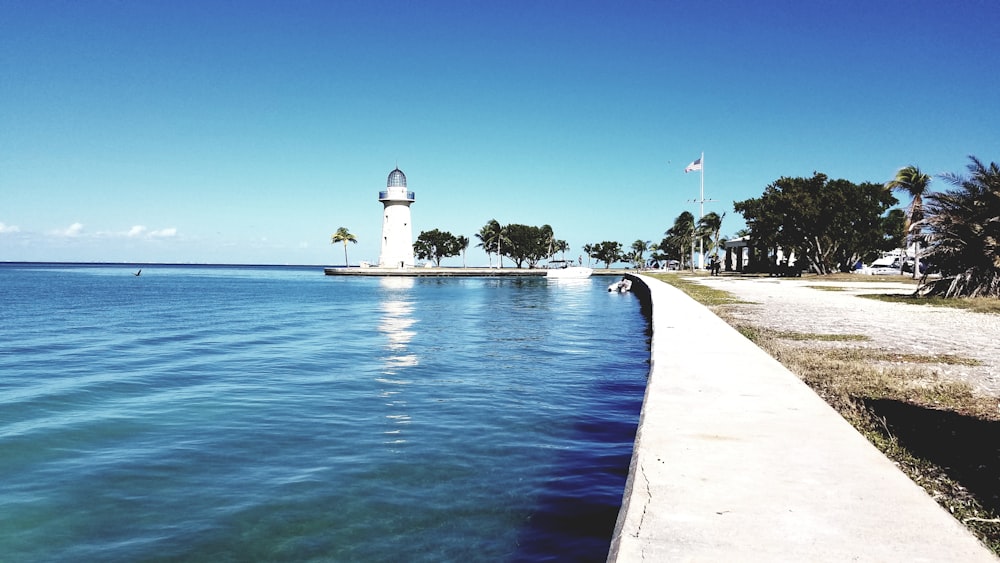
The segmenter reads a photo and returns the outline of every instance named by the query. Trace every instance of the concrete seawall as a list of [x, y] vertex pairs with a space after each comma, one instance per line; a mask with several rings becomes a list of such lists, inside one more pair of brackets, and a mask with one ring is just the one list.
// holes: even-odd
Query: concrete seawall
[[679, 290], [654, 278], [633, 275], [633, 291], [651, 305], [653, 330], [650, 373], [624, 497], [608, 561], [851, 561], [997, 561], [993, 554], [792, 373], [712, 313]]

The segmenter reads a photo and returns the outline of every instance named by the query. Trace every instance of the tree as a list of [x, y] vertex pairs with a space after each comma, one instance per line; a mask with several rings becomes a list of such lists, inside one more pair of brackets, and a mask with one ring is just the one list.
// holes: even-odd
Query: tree
[[347, 228], [343, 227], [339, 227], [335, 233], [331, 237], [331, 244], [335, 244], [338, 242], [343, 242], [345, 257], [345, 267], [348, 266], [347, 242], [357, 243], [357, 239], [355, 235], [351, 234]]
[[676, 259], [682, 264], [687, 263], [687, 258], [691, 257], [691, 267], [694, 268], [693, 250], [695, 239], [695, 220], [692, 212], [684, 211], [675, 218], [674, 225], [665, 232], [665, 237], [659, 245], [660, 250], [666, 255], [667, 259]]
[[529, 268], [534, 268], [540, 260], [552, 256], [552, 243], [554, 239], [552, 228], [548, 225], [537, 227], [520, 224], [509, 224], [506, 228], [505, 245], [501, 254], [512, 259], [519, 269], [527, 262]]
[[419, 237], [413, 244], [412, 247], [416, 258], [421, 260], [433, 258], [435, 248], [426, 240]]
[[811, 270], [820, 275], [831, 273], [838, 270], [847, 271], [865, 254], [884, 246], [887, 240], [883, 214], [898, 202], [883, 185], [867, 182], [858, 185], [843, 179], [829, 180], [825, 174], [816, 173], [810, 178], [781, 178], [768, 186], [761, 197], [734, 203], [734, 209], [743, 215], [749, 228], [752, 251], [767, 256], [777, 256], [779, 249], [786, 257], [795, 256], [797, 260], [805, 260]]
[[565, 262], [565, 253], [569, 251], [570, 247], [566, 240], [554, 240], [552, 248], [552, 256], [557, 252], [561, 253], [562, 258]]
[[[883, 221], [884, 243], [877, 250], [896, 249], [903, 248], [906, 243], [906, 214], [902, 209], [894, 208], [889, 211]], [[878, 257], [873, 251], [872, 255], [864, 256], [863, 261], [868, 262]]]
[[995, 162], [986, 167], [975, 157], [970, 156], [969, 177], [947, 174], [941, 177], [956, 188], [928, 195], [923, 224], [927, 231], [928, 250], [925, 256], [941, 271], [941, 278], [924, 284], [920, 291], [927, 294], [948, 297], [987, 297], [1000, 298], [1000, 166]]
[[466, 261], [465, 259], [466, 255], [466, 251], [469, 247], [470, 241], [467, 237], [461, 235], [456, 238], [457, 245], [462, 257], [463, 263], [463, 267], [466, 267]]
[[654, 263], [656, 268], [660, 268], [660, 262], [666, 259], [666, 255], [660, 251], [660, 245], [657, 243], [651, 243], [648, 245], [648, 249], [650, 252], [650, 262]]
[[433, 260], [436, 266], [440, 267], [441, 258], [459, 255], [461, 251], [460, 241], [454, 236], [450, 232], [434, 229], [430, 231], [422, 231], [417, 238], [413, 246], [417, 258]]
[[620, 261], [624, 258], [622, 254], [622, 247], [621, 243], [612, 241], [605, 241], [591, 246], [592, 256], [600, 262], [604, 262], [607, 270], [610, 266], [614, 262]]
[[[884, 185], [891, 190], [905, 192], [910, 198], [910, 204], [906, 212], [904, 230], [907, 246], [914, 245], [914, 257], [913, 278], [916, 279], [920, 267], [919, 238], [920, 222], [923, 217], [923, 199], [931, 180], [930, 176], [920, 171], [918, 167], [912, 165], [899, 169], [894, 178]], [[901, 260], [901, 268], [904, 261]]]
[[725, 212], [721, 217], [715, 212], [709, 212], [702, 217], [698, 222], [696, 230], [698, 236], [702, 243], [702, 248], [706, 249], [706, 254], [713, 254], [718, 255], [719, 240], [722, 222], [725, 216]]
[[491, 219], [487, 224], [483, 226], [475, 236], [481, 241], [477, 246], [483, 248], [487, 254], [490, 261], [490, 267], [492, 267], [492, 261], [491, 257], [493, 252], [496, 251], [499, 260], [500, 241], [503, 231], [502, 227], [496, 219]]
[[644, 241], [640, 239], [633, 242], [630, 247], [631, 251], [624, 258], [637, 268], [641, 268], [645, 266], [645, 261], [644, 254], [650, 244], [649, 241]]

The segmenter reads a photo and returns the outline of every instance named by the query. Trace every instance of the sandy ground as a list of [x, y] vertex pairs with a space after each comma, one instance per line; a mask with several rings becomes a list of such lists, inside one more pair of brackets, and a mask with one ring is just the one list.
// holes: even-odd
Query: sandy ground
[[[980, 360], [981, 366], [934, 364], [923, 366], [934, 370], [943, 377], [968, 382], [976, 392], [1000, 398], [1000, 315], [976, 313], [951, 308], [889, 303], [863, 298], [857, 295], [878, 293], [907, 294], [913, 292], [914, 285], [901, 283], [842, 282], [791, 278], [743, 278], [721, 276], [698, 278], [701, 283], [730, 293], [750, 303], [731, 306], [732, 315], [760, 327], [807, 333], [838, 334], [862, 334], [870, 337], [870, 341], [851, 342], [851, 346], [864, 346], [910, 354], [935, 355], [948, 354]], [[840, 288], [836, 291], [816, 289], [821, 286]]]

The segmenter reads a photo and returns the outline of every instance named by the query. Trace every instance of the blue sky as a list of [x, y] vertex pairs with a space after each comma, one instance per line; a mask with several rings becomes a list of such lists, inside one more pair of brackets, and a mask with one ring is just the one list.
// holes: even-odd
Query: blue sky
[[[866, 1], [487, 1], [63, 2], [0, 0], [0, 261], [69, 261], [342, 264], [343, 247], [330, 245], [329, 235], [344, 225], [360, 239], [348, 249], [352, 263], [378, 260], [382, 205], [376, 199], [397, 163], [417, 197], [412, 209], [414, 233], [437, 228], [472, 238], [487, 221], [551, 226], [575, 257], [586, 242], [660, 240], [680, 212], [698, 213], [699, 175], [682, 169], [705, 152], [705, 211], [726, 212], [723, 235], [744, 227], [731, 202], [759, 196], [766, 185], [782, 176], [808, 176], [817, 171], [853, 181], [886, 181], [902, 166], [913, 164], [932, 174], [964, 171], [970, 154], [988, 162], [1000, 160], [1000, 3], [993, 0], [880, 2]], [[468, 265], [486, 265], [482, 249], [469, 248]]]

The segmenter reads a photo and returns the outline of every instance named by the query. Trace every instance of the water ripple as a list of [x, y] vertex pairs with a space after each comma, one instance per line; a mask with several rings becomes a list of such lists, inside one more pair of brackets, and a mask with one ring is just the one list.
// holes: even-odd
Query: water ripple
[[116, 267], [0, 267], [0, 342], [0, 553], [11, 560], [258, 560], [604, 560], [626, 475], [648, 367], [647, 326], [632, 296], [608, 297], [599, 278], [583, 284], [548, 284], [545, 280], [455, 279], [340, 279], [297, 268], [144, 267], [141, 278]]

